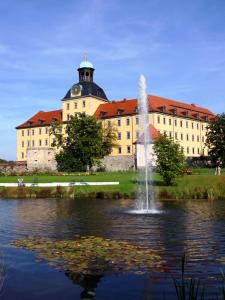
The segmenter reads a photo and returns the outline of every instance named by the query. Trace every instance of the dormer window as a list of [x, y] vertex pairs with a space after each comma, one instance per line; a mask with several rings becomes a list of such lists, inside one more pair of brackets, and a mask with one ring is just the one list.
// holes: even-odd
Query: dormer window
[[171, 110], [174, 115], [178, 114], [177, 113], [177, 109], [175, 108]]
[[38, 123], [41, 124], [45, 123], [44, 122], [44, 120], [42, 119], [38, 119]]
[[139, 113], [139, 109], [137, 105], [135, 108], [135, 113]]
[[104, 111], [100, 111], [100, 118], [103, 118], [105, 116], [106, 112]]
[[184, 111], [183, 113], [185, 117], [188, 117], [188, 111]]
[[28, 125], [30, 126], [34, 123], [32, 121], [28, 121]]
[[164, 112], [166, 109], [166, 107], [164, 106], [160, 106], [159, 109], [160, 111]]
[[58, 121], [57, 120], [57, 118], [53, 117], [52, 120], [54, 122]]
[[197, 119], [199, 118], [199, 113], [195, 113], [195, 114], [192, 115]]
[[207, 115], [203, 117], [205, 121], [208, 121], [209, 120], [208, 115]]
[[121, 115], [124, 110], [125, 109], [117, 109], [117, 115]]

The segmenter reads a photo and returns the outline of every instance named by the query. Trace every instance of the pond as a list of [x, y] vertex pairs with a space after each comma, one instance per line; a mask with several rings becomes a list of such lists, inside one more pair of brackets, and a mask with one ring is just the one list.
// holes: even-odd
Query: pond
[[[218, 278], [225, 267], [225, 201], [208, 202], [196, 200], [179, 202], [167, 201], [161, 203], [161, 214], [149, 215], [137, 215], [126, 213], [134, 207], [134, 200], [116, 200], [84, 199], [77, 200], [51, 199], [37, 200], [0, 200], [0, 260], [4, 267], [6, 275], [0, 295], [0, 299], [14, 300], [19, 299], [27, 300], [40, 299], [105, 299], [176, 299], [172, 277], [179, 277], [181, 270], [181, 257], [185, 251], [187, 258], [186, 272], [187, 276], [199, 278], [205, 287], [208, 299], [214, 299], [220, 289]], [[16, 239], [22, 239], [28, 236], [39, 236], [60, 239], [73, 239], [76, 234], [83, 236], [94, 236], [129, 242], [130, 244], [147, 246], [154, 250], [162, 257], [164, 269], [152, 269], [150, 273], [137, 275], [129, 272], [109, 272], [97, 275], [73, 273], [55, 269], [44, 261], [38, 261], [35, 253], [23, 249], [12, 247], [11, 242]]]

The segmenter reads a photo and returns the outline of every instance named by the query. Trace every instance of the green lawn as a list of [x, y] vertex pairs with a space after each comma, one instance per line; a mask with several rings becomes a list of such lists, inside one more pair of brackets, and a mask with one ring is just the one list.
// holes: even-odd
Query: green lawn
[[[166, 199], [225, 199], [225, 176], [215, 176], [211, 169], [195, 169], [192, 175], [186, 175], [178, 179], [176, 185], [172, 186], [165, 186], [161, 178], [158, 174], [154, 174], [154, 181], [157, 198]], [[120, 185], [110, 186], [78, 186], [74, 187], [75, 195], [79, 195], [91, 193], [107, 192], [112, 193], [119, 193], [127, 197], [134, 197], [134, 194], [137, 189], [137, 184], [135, 183], [137, 176], [137, 172], [131, 171], [125, 172], [102, 172], [92, 175], [83, 174], [51, 176], [52, 175], [23, 176], [24, 182], [27, 183], [37, 182], [41, 183], [54, 182], [67, 182], [98, 181], [119, 181]], [[18, 176], [4, 176], [0, 178], [0, 182], [17, 182]], [[40, 190], [45, 188], [36, 188]], [[4, 189], [0, 188], [0, 192]]]

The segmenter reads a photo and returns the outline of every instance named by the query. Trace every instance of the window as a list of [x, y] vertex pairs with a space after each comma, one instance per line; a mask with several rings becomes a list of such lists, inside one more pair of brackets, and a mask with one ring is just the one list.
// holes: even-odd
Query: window
[[129, 138], [130, 140], [130, 134], [129, 130], [126, 134], [128, 140]]
[[24, 152], [22, 152], [21, 155], [22, 159], [24, 159]]
[[130, 153], [131, 151], [131, 147], [129, 146], [127, 146], [127, 153]]
[[117, 125], [120, 126], [121, 126], [121, 120], [119, 118], [117, 121]]
[[183, 127], [183, 121], [181, 119], [180, 123], [180, 127]]
[[198, 147], [197, 151], [199, 155], [200, 153], [200, 151]]
[[197, 142], [199, 142], [199, 135], [197, 135]]
[[39, 127], [39, 133], [41, 136], [42, 131], [41, 127], [40, 129]]
[[192, 129], [194, 129], [194, 123], [192, 121]]
[[199, 124], [197, 122], [197, 126], [196, 124], [197, 127], [197, 131], [199, 128]]
[[181, 140], [183, 140], [183, 134], [181, 132]]
[[85, 109], [86, 104], [84, 99], [82, 102], [83, 109], [84, 107]]
[[177, 139], [177, 132], [175, 132], [175, 139]]
[[45, 146], [48, 146], [48, 139], [46, 139], [45, 142]]
[[42, 140], [40, 138], [39, 142], [39, 146], [42, 146]]
[[45, 133], [48, 134], [48, 128], [46, 126], [45, 131]]
[[111, 124], [111, 121], [109, 119], [108, 121], [108, 126], [112, 125]]
[[33, 128], [32, 130], [32, 135], [36, 134], [35, 133], [35, 130]]
[[24, 136], [24, 130], [22, 130], [22, 136]]
[[160, 124], [160, 116], [158, 116], [157, 119], [158, 124]]
[[175, 118], [174, 123], [176, 127], [177, 125], [177, 120]]
[[192, 141], [194, 141], [194, 135], [192, 133]]
[[121, 154], [122, 150], [120, 146], [118, 149], [118, 154]]
[[169, 125], [173, 124], [172, 123], [171, 119], [169, 119]]
[[172, 132], [169, 132], [169, 137], [172, 138]]
[[195, 154], [195, 148], [193, 146], [192, 151], [192, 153]]
[[189, 147], [187, 147], [187, 154], [189, 154]]
[[118, 140], [121, 140], [121, 132], [118, 132]]
[[68, 102], [66, 106], [67, 108], [68, 111], [70, 108], [70, 104]]
[[136, 117], [136, 124], [139, 124], [139, 119], [140, 118]]
[[126, 125], [129, 126], [130, 124], [130, 118], [127, 118], [126, 121]]
[[30, 134], [30, 130], [28, 128], [27, 133], [28, 137]]
[[35, 145], [35, 141], [33, 139], [32, 141], [32, 147], [36, 146]]
[[202, 136], [202, 142], [204, 142], [204, 136]]
[[22, 147], [24, 147], [24, 141], [22, 141]]
[[202, 123], [202, 130], [204, 130], [204, 125]]
[[67, 121], [71, 120], [70, 119], [70, 115], [68, 113], [67, 115]]
[[187, 133], [186, 138], [188, 142], [189, 140], [189, 135]]
[[74, 102], [74, 109], [77, 109], [77, 102]]
[[164, 126], [166, 123], [166, 118], [164, 116], [163, 121]]
[[186, 121], [186, 128], [188, 128], [188, 121]]
[[30, 141], [27, 141], [27, 147], [30, 147]]
[[139, 131], [136, 131], [136, 139], [140, 138], [139, 137]]

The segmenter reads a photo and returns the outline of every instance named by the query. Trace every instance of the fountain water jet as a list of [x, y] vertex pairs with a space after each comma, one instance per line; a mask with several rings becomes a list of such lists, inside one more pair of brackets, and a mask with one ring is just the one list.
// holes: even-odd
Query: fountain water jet
[[144, 75], [141, 75], [139, 79], [138, 105], [139, 117], [139, 125], [142, 141], [144, 148], [144, 168], [139, 171], [138, 180], [138, 185], [137, 210], [134, 210], [133, 213], [145, 214], [149, 214], [160, 213], [160, 211], [156, 209], [153, 186], [152, 183], [152, 163], [150, 157], [150, 146], [152, 142], [151, 138], [148, 113], [149, 109], [149, 104], [148, 100], [147, 91], [146, 81]]

